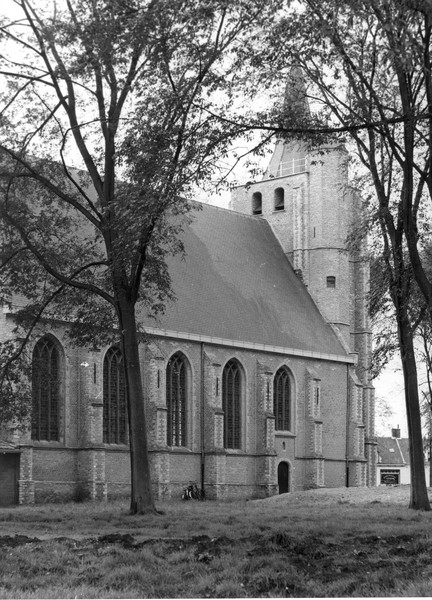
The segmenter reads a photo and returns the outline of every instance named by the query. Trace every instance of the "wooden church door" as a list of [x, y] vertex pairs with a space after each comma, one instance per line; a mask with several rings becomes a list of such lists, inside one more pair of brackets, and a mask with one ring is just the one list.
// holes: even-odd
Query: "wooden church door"
[[280, 462], [278, 466], [278, 478], [279, 494], [281, 494], [289, 492], [289, 466], [287, 462]]

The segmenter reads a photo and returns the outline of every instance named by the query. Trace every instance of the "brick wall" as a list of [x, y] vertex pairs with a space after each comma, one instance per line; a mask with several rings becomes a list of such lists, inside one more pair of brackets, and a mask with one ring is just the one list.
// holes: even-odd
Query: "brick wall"
[[[201, 484], [202, 444], [204, 440], [205, 461], [204, 474], [207, 496], [215, 498], [260, 497], [278, 492], [277, 465], [282, 460], [290, 465], [290, 489], [302, 489], [319, 485], [344, 485], [346, 440], [347, 373], [345, 364], [226, 347], [218, 345], [156, 337], [141, 349], [146, 410], [150, 431], [150, 455], [153, 487], [157, 498], [179, 498], [183, 487], [191, 480]], [[106, 349], [87, 351], [69, 347], [60, 329], [52, 332], [63, 348], [65, 384], [61, 441], [55, 443], [31, 442], [28, 435], [22, 438], [22, 467], [20, 477], [21, 500], [26, 502], [75, 498], [107, 499], [130, 493], [130, 466], [127, 446], [102, 444], [102, 379], [103, 361]], [[185, 355], [188, 364], [187, 441], [185, 448], [171, 448], [167, 446], [166, 427], [166, 367], [171, 356], [179, 350]], [[222, 374], [225, 364], [233, 357], [240, 362], [242, 373], [241, 418], [242, 441], [240, 450], [224, 450], [223, 445]], [[274, 431], [273, 377], [282, 365], [289, 368], [293, 398], [291, 431]], [[315, 406], [317, 385], [319, 389], [319, 407]], [[358, 474], [362, 470], [354, 466], [354, 471]], [[201, 439], [203, 424], [205, 440]]]
[[[365, 428], [366, 459], [368, 464], [366, 480], [370, 485], [375, 479], [376, 452], [374, 442], [374, 407], [373, 390], [369, 374], [372, 337], [368, 315], [367, 296], [369, 285], [369, 264], [364, 259], [366, 247], [354, 251], [348, 247], [347, 238], [359, 214], [359, 200], [348, 187], [348, 154], [342, 146], [325, 148], [306, 157], [305, 172], [278, 177], [270, 177], [269, 172], [278, 173], [278, 164], [297, 144], [278, 141], [269, 169], [264, 176], [269, 178], [232, 191], [231, 207], [235, 210], [252, 215], [252, 197], [255, 192], [262, 193], [262, 214], [256, 218], [264, 218], [269, 222], [296, 271], [302, 278], [324, 317], [338, 329], [347, 348], [358, 355], [357, 375], [363, 388], [363, 424]], [[306, 415], [305, 420], [299, 422], [296, 440], [297, 453], [302, 443], [304, 457], [311, 451], [308, 447], [316, 437], [318, 424], [312, 426]], [[334, 453], [329, 440], [333, 439], [339, 445], [338, 425], [339, 419], [322, 424], [323, 447], [322, 452], [331, 457]], [[275, 189], [282, 187], [285, 191], [285, 205], [283, 211], [276, 211], [274, 204]], [[363, 469], [356, 465], [357, 455], [352, 454], [353, 458], [351, 481], [357, 481], [357, 477], [363, 478]], [[331, 384], [327, 383], [327, 403], [339, 402], [339, 393], [331, 390]], [[360, 435], [353, 426], [349, 431], [351, 444]], [[336, 277], [334, 288], [327, 285], [327, 277]], [[308, 480], [314, 476], [304, 474], [302, 480]], [[344, 374], [337, 376], [338, 386]], [[319, 470], [311, 467], [311, 474]], [[339, 426], [345, 431], [346, 423]]]

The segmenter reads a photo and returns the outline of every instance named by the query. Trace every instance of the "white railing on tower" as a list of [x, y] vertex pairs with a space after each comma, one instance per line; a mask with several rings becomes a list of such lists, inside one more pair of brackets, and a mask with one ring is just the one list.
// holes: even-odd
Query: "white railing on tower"
[[280, 163], [274, 175], [276, 177], [280, 177], [294, 174], [306, 171], [306, 157], [300, 158], [295, 158]]

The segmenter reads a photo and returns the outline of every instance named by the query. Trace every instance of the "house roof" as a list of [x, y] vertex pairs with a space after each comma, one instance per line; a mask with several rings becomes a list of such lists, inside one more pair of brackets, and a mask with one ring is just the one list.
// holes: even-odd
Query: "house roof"
[[377, 440], [377, 450], [380, 462], [382, 464], [396, 465], [409, 464], [409, 438], [379, 437], [378, 436]]
[[202, 205], [200, 210], [194, 210], [192, 222], [184, 227], [182, 238], [185, 249], [185, 257], [176, 256], [171, 258], [169, 265], [176, 301], [168, 304], [165, 314], [148, 321], [146, 325], [165, 330], [226, 339], [347, 357], [346, 352], [331, 328], [325, 321], [306, 289], [293, 270], [269, 224], [263, 219], [208, 205]]
[[409, 445], [409, 438], [401, 438], [397, 440], [403, 457], [405, 462], [405, 463], [410, 464]]

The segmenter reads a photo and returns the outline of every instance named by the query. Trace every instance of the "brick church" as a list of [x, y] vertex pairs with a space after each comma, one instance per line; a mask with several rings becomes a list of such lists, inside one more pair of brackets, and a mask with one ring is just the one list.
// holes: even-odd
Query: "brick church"
[[[347, 189], [347, 153], [343, 147], [326, 148], [322, 153], [305, 152], [300, 145], [279, 140], [262, 181], [233, 189], [230, 210], [202, 204], [182, 233], [186, 255], [170, 259], [170, 270], [176, 299], [157, 320], [142, 320], [147, 335], [140, 347], [148, 424], [153, 486], [156, 498], [180, 498], [182, 488], [192, 480], [204, 488], [207, 499], [254, 498], [308, 488], [376, 485], [376, 441], [374, 435], [374, 396], [369, 374], [371, 337], [366, 300], [369, 268], [362, 256], [347, 248], [346, 237], [357, 212], [355, 196]], [[0, 441], [0, 505], [77, 498], [109, 499], [129, 493], [130, 480], [127, 423], [120, 349], [116, 346], [78, 349], [70, 345], [60, 323], [41, 329], [32, 346], [35, 368], [32, 379], [34, 412], [31, 427], [25, 435], [3, 431]], [[13, 328], [13, 303], [0, 311], [0, 335], [6, 337]], [[43, 375], [46, 370], [54, 384], [45, 385]]]

